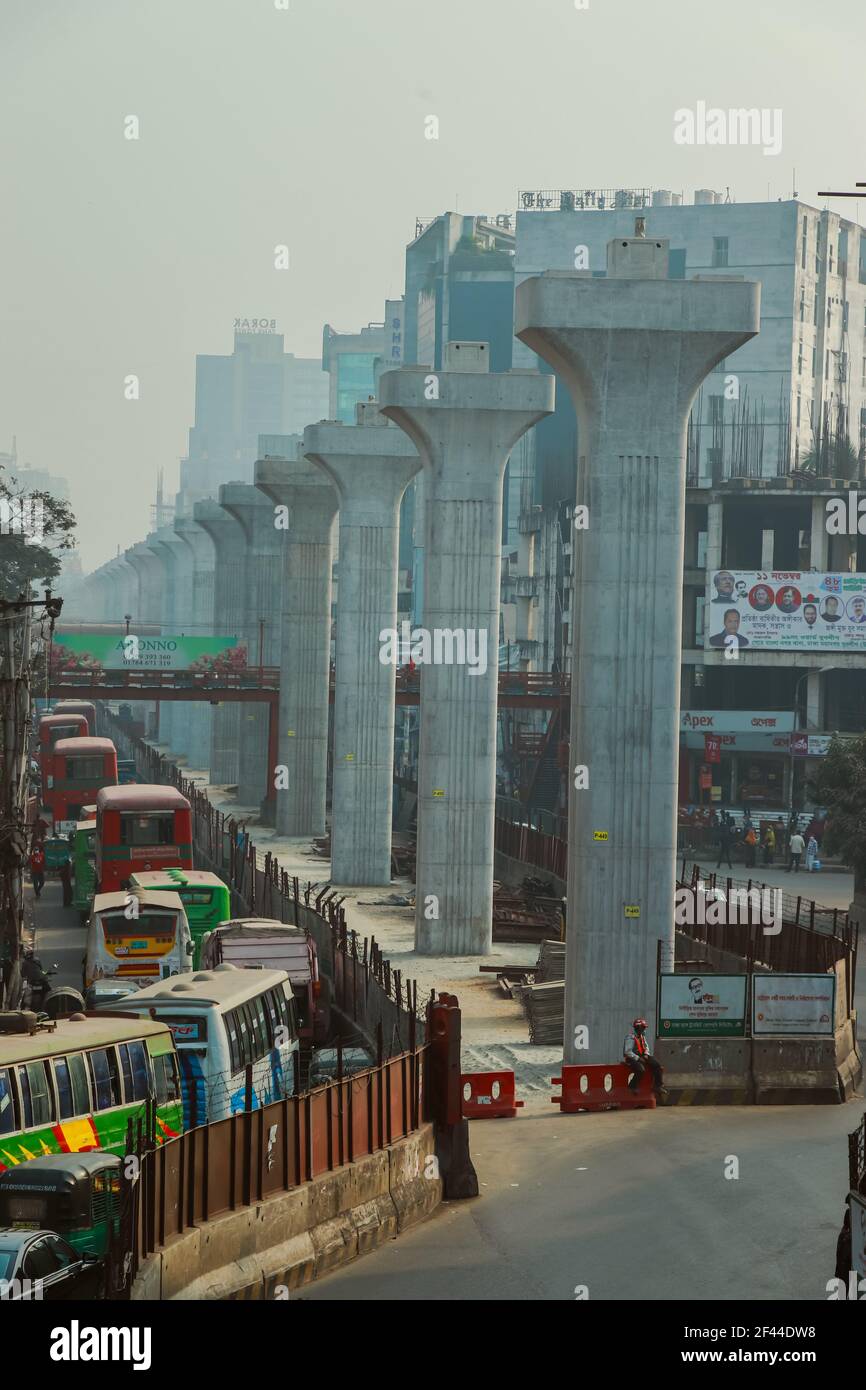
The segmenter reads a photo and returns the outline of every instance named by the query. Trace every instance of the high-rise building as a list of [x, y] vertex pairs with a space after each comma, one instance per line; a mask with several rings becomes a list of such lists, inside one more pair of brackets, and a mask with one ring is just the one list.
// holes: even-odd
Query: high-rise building
[[230, 481], [252, 482], [252, 470], [257, 454], [258, 435], [301, 433], [306, 425], [325, 417], [328, 411], [328, 378], [317, 359], [298, 358], [284, 351], [284, 336], [274, 331], [273, 320], [237, 320], [232, 354], [196, 356], [195, 423], [190, 430], [188, 456], [181, 461], [179, 507], [186, 510], [193, 501], [215, 495], [220, 485]]

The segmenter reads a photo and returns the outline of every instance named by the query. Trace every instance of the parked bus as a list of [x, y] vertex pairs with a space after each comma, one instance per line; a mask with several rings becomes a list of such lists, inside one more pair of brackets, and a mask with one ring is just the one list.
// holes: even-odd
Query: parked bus
[[182, 1112], [179, 1070], [172, 1034], [165, 1024], [146, 1018], [132, 1019], [105, 1015], [58, 1020], [50, 1031], [41, 1029], [33, 1034], [0, 1032], [0, 1170], [43, 1154], [103, 1150], [124, 1154], [128, 1122], [144, 1119], [146, 1098], [155, 1099], [157, 1140], [160, 1144], [182, 1132]]
[[131, 889], [140, 888], [149, 892], [177, 893], [185, 908], [194, 946], [193, 969], [198, 969], [201, 963], [201, 944], [204, 936], [231, 917], [231, 900], [229, 888], [217, 875], [206, 871], [171, 868], [166, 870], [134, 872], [130, 881]]
[[95, 703], [70, 699], [57, 702], [53, 707], [52, 713], [66, 715], [72, 713], [81, 714], [86, 718], [88, 725], [88, 732], [95, 737], [97, 733], [97, 715]]
[[83, 977], [85, 991], [97, 980], [112, 978], [142, 986], [190, 970], [193, 950], [191, 936], [183, 905], [176, 894], [139, 892], [96, 893], [90, 912]]
[[72, 839], [73, 905], [85, 919], [88, 915], [94, 893], [95, 877], [96, 819], [79, 820], [75, 828]]
[[267, 968], [285, 970], [288, 975], [298, 1007], [300, 1040], [308, 1044], [324, 1041], [329, 1035], [329, 991], [322, 989], [316, 945], [310, 933], [303, 928], [271, 919], [257, 918], [228, 919], [206, 935], [201, 944], [201, 962], [204, 968], [213, 969], [224, 961], [242, 968]]
[[105, 787], [97, 795], [97, 838], [96, 863], [98, 891], [108, 892], [128, 887], [132, 872], [153, 870], [170, 867], [192, 869], [192, 826], [190, 802], [173, 787], [156, 785]]
[[82, 715], [73, 713], [67, 715], [59, 714], [44, 715], [40, 720], [38, 727], [38, 754], [41, 771], [43, 757], [47, 756], [58, 740], [89, 736], [89, 728], [86, 718]]
[[246, 1109], [247, 1068], [252, 1069], [252, 1109], [293, 1094], [298, 1076], [298, 1026], [296, 1005], [285, 970], [241, 970], [225, 963], [213, 970], [202, 970], [149, 986], [105, 1009], [109, 1012], [120, 1011], [153, 1017], [171, 1027], [180, 1065], [186, 1129], [213, 1122]]
[[117, 785], [117, 760], [115, 744], [109, 739], [86, 736], [59, 740], [44, 758], [42, 798], [44, 806], [51, 812], [56, 830], [61, 834], [74, 829], [82, 807], [93, 802], [100, 788]]

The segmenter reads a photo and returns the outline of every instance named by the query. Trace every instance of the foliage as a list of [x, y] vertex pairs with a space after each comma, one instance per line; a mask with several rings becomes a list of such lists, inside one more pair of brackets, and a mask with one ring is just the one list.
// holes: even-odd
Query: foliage
[[809, 787], [816, 804], [827, 807], [828, 813], [823, 849], [838, 856], [853, 869], [857, 886], [866, 885], [866, 733], [855, 739], [833, 738], [830, 747]]
[[16, 478], [0, 467], [0, 499], [19, 499], [23, 497], [42, 503], [42, 543], [31, 542], [22, 534], [0, 534], [0, 598], [11, 600], [29, 591], [30, 586], [48, 587], [60, 571], [62, 553], [75, 548], [75, 518], [68, 503], [54, 497], [46, 491], [35, 490], [26, 494]]

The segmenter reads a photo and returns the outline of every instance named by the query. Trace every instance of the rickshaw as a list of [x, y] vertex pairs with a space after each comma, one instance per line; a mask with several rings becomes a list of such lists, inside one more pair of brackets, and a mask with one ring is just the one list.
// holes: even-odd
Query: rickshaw
[[71, 846], [67, 836], [47, 836], [43, 843], [45, 858], [45, 866], [46, 872], [58, 872], [64, 863], [70, 862], [71, 856]]
[[40, 1156], [20, 1163], [0, 1173], [0, 1226], [17, 1230], [46, 1229], [59, 1233], [78, 1253], [105, 1259], [119, 1234], [121, 1194], [121, 1157], [106, 1152], [93, 1151]]

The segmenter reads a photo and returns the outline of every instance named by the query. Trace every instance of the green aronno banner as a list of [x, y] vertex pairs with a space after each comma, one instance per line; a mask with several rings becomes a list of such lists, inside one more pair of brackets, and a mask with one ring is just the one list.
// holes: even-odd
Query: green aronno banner
[[142, 669], [207, 671], [230, 671], [244, 668], [247, 663], [246, 646], [238, 643], [237, 637], [208, 636], [138, 636], [133, 632], [126, 636], [55, 633], [51, 654], [51, 671]]

